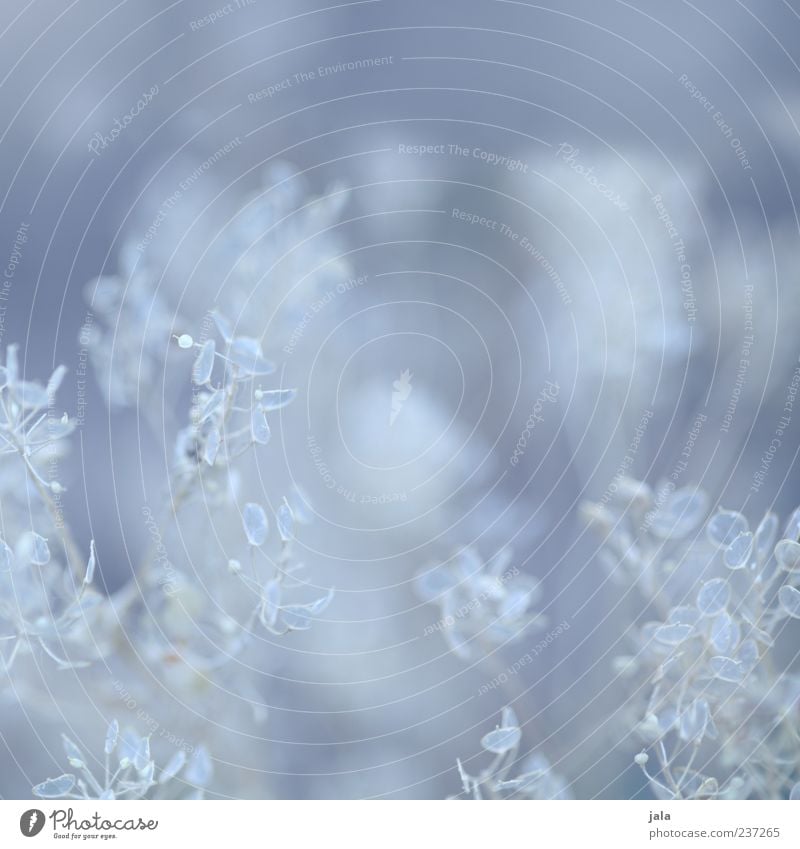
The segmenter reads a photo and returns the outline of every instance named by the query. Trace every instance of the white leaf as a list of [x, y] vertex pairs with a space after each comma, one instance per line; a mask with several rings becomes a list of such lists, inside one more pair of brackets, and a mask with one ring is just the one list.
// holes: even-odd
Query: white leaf
[[59, 798], [64, 796], [72, 790], [75, 784], [75, 776], [71, 774], [65, 774], [53, 779], [49, 779], [44, 782], [33, 787], [32, 792], [37, 796], [44, 798]]
[[502, 728], [498, 728], [484, 736], [481, 740], [481, 746], [485, 749], [496, 754], [501, 754], [510, 751], [518, 745], [521, 738], [521, 732], [519, 728], [515, 727], [506, 727]]
[[775, 557], [781, 568], [786, 571], [793, 572], [800, 572], [800, 543], [789, 539], [782, 539], [776, 545], [774, 551]]
[[228, 357], [243, 373], [255, 376], [269, 375], [275, 371], [275, 365], [263, 357], [258, 340], [248, 337], [238, 337], [232, 341], [228, 353]]
[[745, 568], [747, 566], [753, 547], [754, 537], [752, 533], [747, 532], [737, 536], [726, 550], [724, 554], [724, 562], [727, 568], [734, 570]]
[[258, 397], [259, 406], [266, 412], [278, 410], [290, 404], [295, 398], [297, 394], [297, 389], [285, 389], [283, 390], [275, 390], [261, 391]]
[[67, 737], [62, 734], [62, 745], [67, 758], [71, 766], [77, 769], [83, 769], [85, 766], [85, 759], [83, 754], [76, 744]]
[[207, 465], [213, 466], [221, 446], [221, 435], [219, 430], [215, 425], [209, 428], [205, 441], [203, 452], [203, 458]]
[[96, 552], [94, 539], [90, 540], [90, 555], [84, 578], [84, 584], [88, 584], [92, 583], [96, 567]]
[[191, 784], [201, 787], [207, 787], [213, 776], [213, 766], [208, 752], [204, 746], [199, 746], [190, 758], [184, 774], [184, 779]]
[[243, 513], [243, 521], [244, 529], [250, 544], [257, 547], [262, 545], [267, 538], [268, 530], [268, 521], [265, 513], [263, 509], [259, 504], [253, 503], [247, 503], [244, 508]]
[[47, 384], [46, 391], [49, 397], [53, 397], [58, 390], [67, 372], [66, 366], [59, 365], [52, 374]]
[[696, 602], [698, 610], [705, 616], [715, 616], [724, 609], [730, 600], [731, 590], [726, 580], [720, 578], [716, 578], [704, 583], [698, 594]]
[[142, 772], [146, 770], [151, 760], [150, 751], [150, 742], [148, 737], [142, 737], [140, 740], [133, 760], [134, 766], [138, 772]]
[[193, 367], [193, 382], [198, 385], [203, 385], [209, 382], [213, 371], [216, 350], [216, 346], [214, 340], [208, 340], [203, 345]]
[[759, 561], [763, 561], [769, 554], [772, 549], [777, 533], [779, 521], [777, 515], [769, 511], [761, 521], [756, 531], [755, 536], [754, 547], [756, 556]]
[[294, 530], [294, 518], [291, 509], [284, 498], [284, 503], [279, 506], [277, 513], [277, 526], [282, 542], [286, 543], [292, 538]]
[[673, 646], [678, 645], [690, 637], [694, 630], [693, 626], [684, 624], [676, 624], [674, 625], [663, 625], [657, 628], [654, 633], [654, 637], [657, 641], [667, 645]]
[[104, 750], [106, 754], [111, 754], [116, 747], [119, 736], [119, 722], [114, 718], [109, 725], [107, 731]]
[[251, 414], [251, 433], [253, 441], [264, 446], [270, 441], [271, 433], [267, 419], [263, 411], [258, 407], [254, 407]]
[[219, 332], [225, 342], [228, 343], [233, 339], [233, 331], [229, 321], [224, 315], [215, 310], [211, 314]]
[[720, 510], [709, 520], [706, 530], [707, 536], [711, 543], [721, 549], [727, 548], [738, 536], [748, 532], [748, 524], [746, 519], [740, 512]]
[[273, 628], [277, 619], [281, 598], [281, 586], [279, 580], [273, 579], [265, 584], [262, 592], [261, 609], [260, 618], [265, 627]]
[[732, 683], [739, 683], [744, 679], [746, 672], [744, 665], [738, 661], [728, 657], [718, 656], [711, 658], [709, 662], [710, 667], [714, 675], [722, 680]]
[[182, 769], [186, 762], [186, 754], [182, 749], [175, 752], [161, 772], [159, 779], [159, 784], [165, 784], [176, 776]]
[[779, 601], [782, 609], [789, 617], [800, 619], [800, 592], [793, 587], [787, 585], [780, 588], [779, 595]]

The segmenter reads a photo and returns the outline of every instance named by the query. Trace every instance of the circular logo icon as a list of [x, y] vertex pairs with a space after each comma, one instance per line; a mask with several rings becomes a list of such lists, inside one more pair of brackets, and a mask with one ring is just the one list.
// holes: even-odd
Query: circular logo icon
[[24, 812], [20, 819], [20, 829], [22, 834], [28, 837], [32, 837], [38, 835], [42, 830], [45, 824], [45, 815], [41, 810], [35, 809], [31, 809]]

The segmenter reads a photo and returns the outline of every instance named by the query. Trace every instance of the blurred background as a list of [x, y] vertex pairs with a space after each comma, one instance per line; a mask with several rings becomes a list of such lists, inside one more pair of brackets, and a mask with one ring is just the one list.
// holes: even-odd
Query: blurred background
[[[167, 502], [175, 438], [188, 419], [191, 362], [170, 335], [202, 336], [208, 311], [218, 309], [279, 365], [269, 387], [297, 387], [298, 399], [271, 419], [272, 441], [241, 469], [243, 489], [274, 510], [295, 486], [304, 492], [314, 520], [298, 532], [295, 549], [317, 587], [337, 589], [334, 602], [309, 632], [258, 639], [254, 656], [187, 698], [176, 681], [154, 669], [59, 672], [33, 708], [15, 687], [6, 688], [0, 722], [0, 794], [26, 797], [32, 784], [58, 772], [62, 729], [95, 750], [111, 717], [148, 728], [119, 692], [129, 690], [158, 724], [206, 741], [217, 766], [213, 795], [294, 798], [440, 798], [461, 790], [455, 760], [481, 764], [480, 740], [511, 702], [523, 726], [523, 750], [543, 752], [578, 797], [628, 797], [649, 791], [631, 761], [630, 729], [612, 722], [625, 693], [612, 680], [611, 659], [637, 609], [608, 584], [577, 506], [601, 497], [616, 474], [703, 487], [717, 503], [757, 518], [769, 506], [785, 514], [800, 502], [795, 467], [800, 441], [800, 414], [786, 406], [798, 364], [797, 212], [800, 10], [797, 3], [665, 3], [367, 0], [349, 3], [204, 0], [3, 3], [0, 27], [2, 281], [0, 343], [18, 343], [24, 375], [44, 380], [59, 362], [70, 368], [58, 401], [80, 425], [64, 465], [66, 518], [78, 539], [96, 538], [104, 593], [128, 584], [151, 542], [141, 508]], [[541, 632], [459, 659], [434, 627], [441, 613], [414, 593], [414, 575], [467, 545], [486, 561], [508, 547], [520, 572], [542, 582], [538, 608], [551, 625], [571, 626], [500, 687], [480, 692], [543, 636]], [[162, 533], [173, 560], [213, 595], [208, 573], [234, 556], [239, 525], [214, 504], [193, 507]], [[124, 295], [98, 297], [97, 277], [115, 277]]]

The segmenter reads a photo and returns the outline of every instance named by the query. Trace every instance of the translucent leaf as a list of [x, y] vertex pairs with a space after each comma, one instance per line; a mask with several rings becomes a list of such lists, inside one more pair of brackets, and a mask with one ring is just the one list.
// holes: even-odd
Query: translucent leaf
[[503, 707], [501, 722], [501, 727], [506, 728], [519, 726], [519, 722], [514, 711], [510, 706]]
[[737, 536], [726, 550], [724, 554], [724, 562], [726, 567], [732, 570], [742, 569], [747, 566], [753, 547], [754, 535], [749, 532]]
[[725, 549], [740, 535], [748, 532], [749, 528], [746, 518], [740, 512], [720, 510], [709, 520], [706, 530], [709, 541], [718, 548]]
[[27, 532], [21, 540], [21, 549], [24, 558], [34, 565], [45, 566], [50, 560], [51, 556], [47, 540], [34, 532]]
[[789, 572], [800, 572], [800, 543], [793, 540], [783, 539], [777, 543], [774, 550], [775, 558], [782, 569]]
[[684, 741], [690, 742], [700, 743], [704, 737], [709, 718], [709, 709], [708, 702], [704, 699], [695, 699], [685, 711], [681, 715], [679, 724], [680, 736]]
[[268, 627], [273, 627], [277, 620], [281, 599], [281, 585], [276, 579], [272, 579], [265, 584], [262, 592], [261, 609], [261, 619], [263, 624]]
[[288, 499], [293, 514], [296, 521], [302, 524], [310, 524], [313, 519], [313, 510], [310, 500], [306, 494], [301, 488], [296, 486]]
[[417, 573], [414, 582], [415, 588], [420, 597], [426, 601], [437, 601], [443, 594], [452, 590], [458, 582], [449, 569], [441, 564], [430, 569]]
[[85, 766], [85, 759], [83, 754], [76, 744], [67, 737], [62, 734], [62, 745], [68, 761], [71, 766], [77, 769], [83, 769]]
[[118, 751], [118, 758], [121, 765], [132, 764], [136, 757], [141, 739], [133, 732], [127, 728], [120, 736]]
[[149, 760], [144, 767], [138, 770], [139, 775], [143, 785], [144, 785], [143, 790], [153, 783], [155, 771], [155, 761]]
[[519, 744], [521, 737], [521, 732], [519, 728], [515, 727], [504, 727], [495, 729], [484, 736], [481, 740], [481, 746], [485, 749], [496, 754], [501, 754], [509, 751], [513, 749]]
[[759, 651], [755, 640], [745, 640], [742, 644], [737, 655], [737, 659], [742, 665], [745, 672], [749, 672], [756, 668], [759, 661]]
[[50, 779], [33, 787], [32, 792], [37, 796], [41, 798], [59, 798], [64, 796], [69, 793], [75, 785], [75, 776], [71, 774], [65, 774], [56, 778]]
[[722, 656], [715, 656], [710, 659], [709, 664], [712, 673], [719, 679], [732, 683], [741, 683], [745, 677], [746, 671], [744, 665], [740, 662], [731, 658]]
[[214, 414], [223, 404], [225, 394], [223, 390], [220, 389], [215, 391], [209, 395], [200, 413], [200, 423], [204, 422]]
[[211, 314], [219, 332], [225, 342], [228, 343], [233, 339], [233, 331], [229, 320], [224, 315], [214, 310]]
[[204, 746], [199, 746], [195, 751], [189, 760], [184, 775], [184, 779], [190, 783], [202, 787], [207, 787], [213, 776], [213, 766], [208, 752]]
[[133, 761], [135, 769], [140, 772], [146, 769], [151, 760], [150, 751], [150, 742], [148, 737], [142, 737], [139, 742]]
[[800, 507], [798, 507], [792, 514], [787, 522], [783, 536], [786, 538], [796, 540], [800, 540]]
[[650, 529], [653, 534], [661, 538], [673, 538], [680, 539], [685, 537], [699, 526], [706, 514], [708, 507], [708, 500], [704, 492], [691, 487], [686, 487], [675, 491], [668, 500], [653, 516], [651, 520]]
[[779, 593], [779, 601], [782, 609], [789, 617], [800, 619], [800, 591], [790, 586], [786, 585], [781, 587]]
[[690, 625], [677, 624], [675, 625], [664, 625], [657, 628], [654, 633], [654, 638], [659, 642], [663, 644], [673, 646], [678, 645], [690, 637], [695, 629]]
[[46, 393], [51, 398], [55, 395], [62, 383], [67, 371], [66, 367], [62, 365], [59, 365], [52, 374], [46, 386]]
[[760, 563], [764, 561], [769, 555], [772, 550], [777, 534], [779, 522], [777, 515], [771, 512], [767, 512], [761, 521], [756, 531], [754, 544], [755, 554]]
[[291, 510], [284, 499], [284, 503], [279, 506], [277, 513], [277, 526], [282, 542], [286, 543], [292, 538], [294, 530], [294, 518]]
[[106, 754], [111, 754], [116, 747], [119, 737], [119, 722], [114, 718], [109, 725], [107, 731], [104, 750]]
[[330, 604], [336, 592], [331, 587], [325, 595], [302, 607], [307, 610], [314, 616], [318, 615], [324, 611]]
[[48, 406], [49, 400], [45, 387], [38, 383], [23, 381], [19, 381], [15, 387], [15, 394], [17, 399], [22, 407], [28, 409], [43, 409]]
[[208, 431], [203, 449], [203, 458], [207, 465], [213, 466], [218, 455], [221, 444], [221, 435], [219, 429], [215, 426], [211, 426]]
[[670, 609], [667, 620], [668, 624], [696, 625], [700, 620], [700, 615], [696, 608], [685, 606], [680, 606]]
[[159, 784], [164, 784], [173, 779], [179, 773], [186, 763], [186, 754], [182, 749], [175, 752], [161, 772], [159, 779]]
[[271, 374], [275, 371], [275, 365], [263, 357], [259, 341], [249, 337], [238, 337], [232, 341], [228, 353], [228, 358], [245, 374], [256, 376], [263, 376]]
[[698, 594], [696, 602], [698, 610], [705, 616], [714, 616], [721, 612], [726, 606], [730, 600], [731, 592], [730, 587], [726, 580], [720, 578], [716, 578], [704, 583]]
[[193, 382], [198, 385], [203, 385], [209, 382], [213, 371], [216, 351], [216, 346], [214, 340], [207, 340], [203, 345], [193, 367]]
[[84, 583], [88, 584], [92, 583], [96, 567], [96, 552], [94, 540], [90, 540], [90, 554], [84, 578]]
[[286, 627], [290, 630], [294, 631], [307, 630], [311, 628], [312, 624], [312, 616], [309, 610], [305, 606], [297, 605], [287, 605], [281, 609], [281, 617]]
[[12, 344], [7, 347], [6, 356], [6, 367], [8, 383], [12, 385], [16, 383], [19, 377], [18, 358], [18, 344]]
[[721, 655], [731, 655], [738, 644], [740, 637], [740, 631], [739, 627], [736, 623], [726, 612], [723, 612], [713, 620], [711, 632], [711, 641], [716, 651]]
[[247, 503], [244, 508], [243, 513], [243, 523], [245, 532], [249, 543], [254, 546], [261, 546], [267, 538], [268, 530], [268, 521], [264, 510], [259, 504], [253, 503]]
[[282, 390], [275, 390], [261, 391], [258, 397], [258, 403], [261, 409], [268, 412], [278, 410], [290, 404], [296, 397], [297, 393], [297, 389], [286, 389]]
[[269, 442], [271, 435], [270, 428], [265, 413], [258, 407], [254, 407], [251, 413], [251, 433], [253, 441], [264, 446]]

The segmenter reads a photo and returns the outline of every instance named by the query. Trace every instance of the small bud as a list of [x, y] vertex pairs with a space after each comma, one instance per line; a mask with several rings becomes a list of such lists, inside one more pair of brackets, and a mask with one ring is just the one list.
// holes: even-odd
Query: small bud
[[190, 349], [194, 345], [194, 341], [191, 335], [187, 334], [183, 334], [176, 338], [180, 348], [185, 349]]
[[242, 567], [239, 561], [235, 559], [230, 559], [228, 562], [228, 568], [230, 572], [235, 574], [240, 572]]
[[59, 495], [66, 491], [64, 487], [57, 481], [50, 482], [49, 488], [54, 494]]
[[640, 767], [644, 768], [649, 760], [649, 755], [644, 751], [635, 755], [634, 762]]

